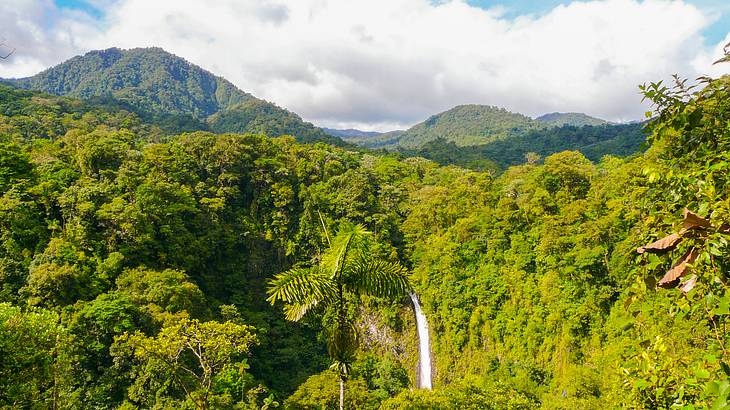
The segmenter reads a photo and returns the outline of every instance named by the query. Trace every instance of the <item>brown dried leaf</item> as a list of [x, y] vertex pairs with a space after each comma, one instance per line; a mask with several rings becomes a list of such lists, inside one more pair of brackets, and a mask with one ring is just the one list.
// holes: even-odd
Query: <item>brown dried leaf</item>
[[689, 279], [683, 282], [679, 285], [679, 289], [685, 293], [687, 293], [693, 289], [695, 287], [696, 283], [697, 276], [696, 275], [692, 275]]
[[660, 287], [672, 287], [677, 285], [677, 279], [685, 275], [690, 270], [688, 265], [693, 263], [697, 259], [698, 253], [693, 247], [679, 259], [662, 278], [656, 285]]
[[682, 240], [681, 235], [682, 232], [669, 235], [650, 244], [637, 248], [637, 253], [642, 254], [645, 252], [655, 253], [659, 253], [669, 251], [675, 248], [678, 243]]
[[699, 228], [702, 229], [713, 228], [709, 220], [698, 215], [692, 212], [685, 208], [684, 213], [683, 228], [688, 230], [691, 229], [695, 229]]

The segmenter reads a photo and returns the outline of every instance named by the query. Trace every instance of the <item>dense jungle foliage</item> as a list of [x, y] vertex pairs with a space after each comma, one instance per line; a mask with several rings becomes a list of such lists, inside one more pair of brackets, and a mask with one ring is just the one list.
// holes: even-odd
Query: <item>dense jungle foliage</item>
[[405, 268], [430, 322], [434, 363], [434, 391], [414, 390], [417, 350], [412, 310], [407, 300], [348, 293], [358, 341], [346, 382], [345, 408], [421, 409], [634, 408], [729, 408], [730, 376], [726, 324], [730, 311], [727, 277], [730, 266], [730, 75], [692, 87], [681, 81], [671, 88], [658, 83], [642, 87], [646, 97], [656, 105], [647, 152], [626, 158], [605, 156], [595, 163], [578, 151], [565, 151], [509, 168], [500, 175], [440, 165], [425, 159], [366, 154], [323, 144], [298, 144], [293, 137], [270, 138], [256, 134], [215, 134], [201, 131], [169, 136], [163, 127], [122, 109], [0, 86], [0, 408], [333, 408], [338, 400], [338, 375], [327, 355], [328, 320], [305, 316], [298, 322], [287, 321], [280, 305], [267, 302], [267, 283], [278, 274], [326, 265], [333, 246], [328, 234], [361, 226], [373, 235], [363, 254]]
[[[414, 269], [414, 281], [432, 320], [438, 385], [449, 385], [470, 373], [487, 383], [496, 379], [530, 395], [547, 408], [728, 408], [729, 378], [726, 324], [729, 298], [726, 285], [729, 264], [730, 204], [728, 185], [730, 126], [729, 76], [703, 83], [704, 88], [692, 95], [683, 81], [672, 89], [657, 83], [644, 87], [645, 95], [657, 105], [658, 114], [651, 124], [651, 147], [646, 154], [625, 160], [607, 157], [595, 165], [576, 152], [565, 152], [547, 157], [544, 164], [513, 167], [485, 188], [474, 182], [459, 184], [422, 198], [422, 205], [411, 212], [403, 225]], [[636, 248], [673, 233], [679, 234], [652, 247], [639, 255]], [[446, 219], [439, 219], [433, 209], [451, 209]]]
[[444, 165], [452, 164], [475, 170], [500, 172], [510, 166], [526, 163], [536, 163], [548, 155], [568, 150], [578, 151], [592, 161], [599, 162], [604, 155], [628, 156], [641, 151], [644, 145], [646, 137], [643, 124], [627, 124], [623, 125], [574, 126], [570, 125], [540, 129], [479, 145], [461, 146], [442, 138], [430, 141], [416, 149], [397, 149], [404, 156], [420, 156]]

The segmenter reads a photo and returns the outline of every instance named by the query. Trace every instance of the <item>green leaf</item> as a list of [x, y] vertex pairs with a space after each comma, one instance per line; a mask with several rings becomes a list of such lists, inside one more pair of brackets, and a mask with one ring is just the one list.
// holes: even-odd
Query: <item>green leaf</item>
[[730, 314], [730, 305], [725, 301], [721, 301], [718, 306], [718, 307], [714, 309], [714, 314], [717, 315], [726, 315]]
[[705, 369], [696, 369], [694, 373], [697, 378], [702, 379], [707, 379], [711, 376], [710, 372]]

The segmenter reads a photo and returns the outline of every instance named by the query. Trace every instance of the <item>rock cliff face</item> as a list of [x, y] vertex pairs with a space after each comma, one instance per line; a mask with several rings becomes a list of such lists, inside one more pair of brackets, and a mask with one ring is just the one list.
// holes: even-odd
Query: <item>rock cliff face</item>
[[[422, 381], [423, 377], [419, 375], [420, 363], [419, 357], [420, 353], [419, 345], [420, 341], [417, 322], [413, 307], [404, 299], [402, 308], [397, 311], [394, 318], [386, 318], [382, 313], [378, 313], [373, 309], [365, 308], [361, 309], [357, 325], [359, 333], [361, 348], [396, 360], [408, 371], [412, 386], [416, 387], [431, 388], [423, 385]], [[430, 375], [434, 369], [428, 369]]]

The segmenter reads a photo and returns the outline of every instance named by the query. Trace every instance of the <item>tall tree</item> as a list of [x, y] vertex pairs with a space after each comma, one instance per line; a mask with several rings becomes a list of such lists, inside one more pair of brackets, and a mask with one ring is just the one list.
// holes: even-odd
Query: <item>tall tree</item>
[[372, 234], [361, 225], [343, 223], [340, 227], [338, 233], [330, 242], [329, 248], [314, 266], [306, 268], [295, 268], [276, 275], [270, 282], [268, 301], [272, 304], [282, 300], [285, 304], [284, 310], [287, 320], [299, 321], [309, 312], [318, 308], [325, 326], [329, 331], [328, 346], [329, 354], [333, 361], [332, 368], [337, 370], [340, 384], [340, 409], [344, 409], [344, 385], [350, 372], [357, 346], [357, 335], [354, 325], [353, 307], [358, 303], [358, 296], [363, 294], [386, 298], [394, 298], [404, 295], [410, 288], [405, 269], [399, 264], [376, 258], [370, 251], [373, 245]]
[[[131, 354], [141, 365], [129, 393], [131, 398], [144, 407], [148, 406], [153, 407], [158, 395], [162, 394], [170, 384], [181, 390], [188, 402], [198, 409], [208, 409], [215, 406], [216, 392], [224, 389], [217, 389], [216, 380], [221, 373], [233, 371], [241, 377], [246, 366], [245, 357], [257, 341], [252, 327], [231, 322], [222, 323], [213, 321], [201, 322], [196, 319], [183, 319], [177, 324], [164, 327], [156, 337], [150, 337], [140, 332], [126, 333], [116, 339], [115, 354], [120, 358]], [[160, 391], [156, 392], [152, 391], [152, 386], [159, 386]]]

